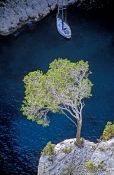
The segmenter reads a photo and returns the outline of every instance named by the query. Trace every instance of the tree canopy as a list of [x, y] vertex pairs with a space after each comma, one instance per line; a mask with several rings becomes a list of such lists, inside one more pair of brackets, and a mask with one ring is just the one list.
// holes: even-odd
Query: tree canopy
[[49, 112], [53, 112], [54, 113], [59, 112], [64, 114], [73, 122], [72, 118], [69, 117], [73, 116], [76, 120], [80, 120], [80, 116], [82, 119], [82, 110], [84, 106], [84, 98], [88, 98], [92, 95], [91, 92], [92, 83], [91, 82], [88, 78], [89, 74], [90, 74], [88, 62], [83, 60], [76, 62], [71, 62], [70, 60], [66, 59], [58, 58], [60, 59], [56, 59], [51, 63], [50, 63], [48, 71], [45, 73], [39, 70], [30, 73], [24, 77], [25, 91], [25, 95], [22, 107], [23, 114], [27, 116], [27, 118], [37, 122], [39, 124], [45, 125], [49, 124], [49, 120], [47, 116]]

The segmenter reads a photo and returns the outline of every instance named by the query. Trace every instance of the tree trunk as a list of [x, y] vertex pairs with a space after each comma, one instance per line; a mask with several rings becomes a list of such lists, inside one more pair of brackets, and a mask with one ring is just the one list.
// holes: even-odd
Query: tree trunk
[[77, 120], [77, 128], [76, 139], [77, 145], [80, 145], [81, 144], [80, 140], [81, 132], [82, 121], [81, 120]]

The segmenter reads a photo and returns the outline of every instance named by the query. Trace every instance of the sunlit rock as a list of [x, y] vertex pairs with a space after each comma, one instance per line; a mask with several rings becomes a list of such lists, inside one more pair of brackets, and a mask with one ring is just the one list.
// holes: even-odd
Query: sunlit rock
[[54, 155], [50, 156], [41, 156], [39, 162], [38, 171], [38, 175], [71, 175], [69, 174], [76, 175], [102, 175], [114, 175], [114, 138], [108, 141], [102, 141], [99, 143], [95, 143], [85, 140], [84, 141], [83, 145], [81, 145], [81, 147], [76, 146], [76, 141], [77, 140], [73, 139], [66, 140], [60, 143], [55, 146]]

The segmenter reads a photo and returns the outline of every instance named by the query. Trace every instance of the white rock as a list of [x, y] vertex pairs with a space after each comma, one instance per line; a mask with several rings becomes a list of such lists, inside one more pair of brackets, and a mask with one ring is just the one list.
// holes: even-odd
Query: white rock
[[[76, 139], [68, 139], [70, 140], [66, 140], [60, 143], [55, 146], [55, 155], [52, 156], [51, 161], [48, 156], [41, 156], [40, 160], [39, 161], [38, 171], [38, 175], [70, 175], [71, 171], [73, 175], [114, 175], [114, 139], [104, 142], [103, 141], [97, 144], [85, 140], [84, 143], [83, 147], [76, 147], [74, 143]], [[88, 171], [85, 166], [85, 162], [88, 161], [90, 161], [94, 163], [96, 165], [101, 165], [104, 167], [96, 169], [96, 172], [92, 173], [88, 172]], [[71, 148], [71, 152], [65, 154], [63, 150], [65, 148]]]

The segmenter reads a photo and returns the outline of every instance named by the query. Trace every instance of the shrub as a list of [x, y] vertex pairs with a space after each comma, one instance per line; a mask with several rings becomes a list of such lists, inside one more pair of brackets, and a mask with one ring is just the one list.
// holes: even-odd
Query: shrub
[[112, 138], [113, 136], [114, 138], [114, 121], [113, 123], [111, 122], [107, 122], [107, 123], [104, 130], [102, 135], [101, 138], [101, 139], [106, 140], [108, 140]]
[[82, 136], [80, 140], [82, 145], [84, 144], [84, 138]]
[[96, 171], [101, 169], [104, 170], [104, 166], [103, 162], [99, 163], [100, 164], [95, 164], [95, 163], [91, 161], [87, 161], [86, 163], [85, 161], [85, 166], [88, 172], [91, 173], [95, 173]]
[[100, 151], [102, 152], [106, 152], [107, 148], [103, 147], [99, 147]]
[[72, 150], [71, 147], [67, 148], [69, 147], [65, 147], [65, 149], [64, 147], [62, 151], [66, 154], [69, 154], [71, 151]]
[[54, 152], [55, 144], [53, 144], [50, 142], [49, 141], [43, 150], [42, 153], [43, 156], [47, 155], [50, 156], [54, 154]]
[[[80, 140], [80, 145], [83, 145], [84, 143], [84, 138], [82, 136]], [[77, 141], [74, 141], [74, 145], [78, 146]]]
[[85, 166], [88, 171], [88, 172], [93, 173], [97, 171], [98, 167], [95, 163], [91, 161], [87, 161], [86, 163], [85, 161]]

